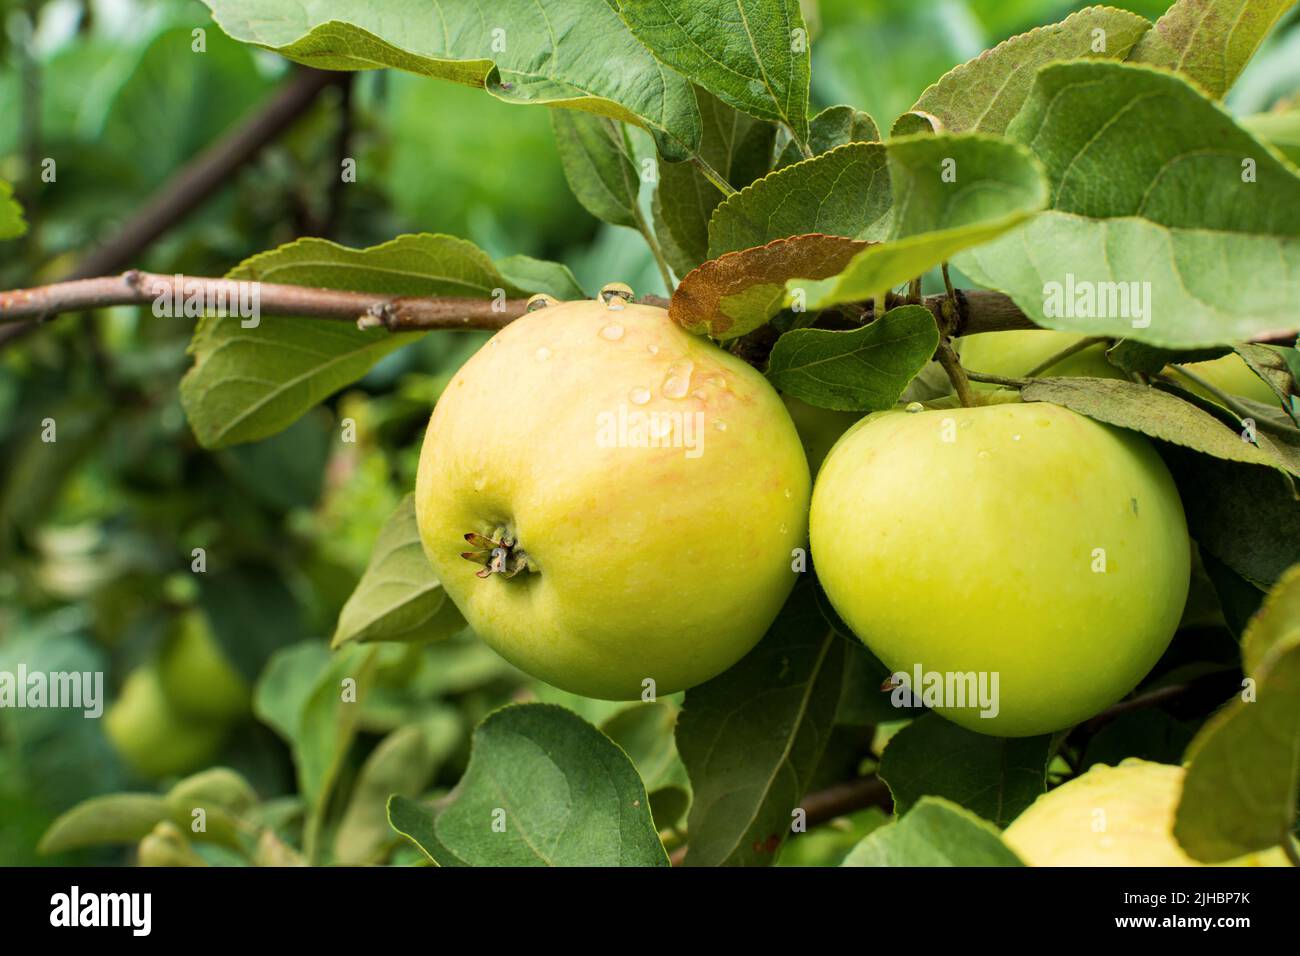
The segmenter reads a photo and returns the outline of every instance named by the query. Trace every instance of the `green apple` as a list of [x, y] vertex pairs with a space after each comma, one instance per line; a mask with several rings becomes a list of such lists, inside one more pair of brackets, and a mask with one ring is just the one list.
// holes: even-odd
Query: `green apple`
[[[956, 346], [962, 365], [970, 371], [1010, 378], [1024, 377], [1043, 363], [1081, 340], [1083, 336], [1074, 333], [1050, 330], [1015, 330], [1011, 331], [980, 333], [956, 339]], [[1123, 378], [1123, 373], [1106, 359], [1104, 343], [1098, 343], [1071, 355], [1037, 374], [1044, 376], [1089, 376], [1107, 378]], [[978, 389], [987, 390], [998, 387], [985, 383], [973, 383]]]
[[203, 766], [216, 756], [225, 738], [225, 723], [187, 719], [173, 709], [165, 692], [156, 666], [146, 665], [132, 672], [125, 682], [117, 699], [104, 716], [105, 731], [114, 748], [129, 766], [142, 776], [158, 778], [183, 774]]
[[[1273, 406], [1280, 404], [1278, 398], [1264, 381], [1258, 377], [1238, 354], [1232, 353], [1210, 361], [1186, 364], [1186, 369], [1225, 393], [1246, 398]], [[1191, 391], [1212, 401], [1218, 401], [1214, 394], [1185, 379], [1180, 379], [1175, 374], [1175, 379]]]
[[181, 614], [161, 651], [159, 666], [163, 687], [173, 707], [180, 713], [189, 717], [212, 719], [234, 719], [248, 713], [251, 703], [251, 692], [248, 684], [223, 653], [204, 615], [195, 609]]
[[[1004, 840], [1030, 866], [1203, 866], [1185, 853], [1173, 835], [1173, 824], [1185, 777], [1184, 768], [1130, 758], [1113, 767], [1101, 763], [1037, 799], [1004, 831]], [[1286, 866], [1285, 854], [1280, 847], [1225, 862], [1225, 866]]]
[[[953, 682], [952, 693], [935, 701], [938, 712], [973, 731], [1003, 736], [1029, 736], [1069, 727], [1114, 703], [1137, 684], [1167, 648], [1184, 608], [1190, 572], [1190, 544], [1180, 500], [1165, 465], [1145, 439], [1047, 403], [1006, 403], [969, 408], [882, 412], [864, 419], [840, 440], [823, 466], [814, 489], [810, 520], [811, 550], [819, 580], [842, 619], [892, 671], [906, 673], [916, 693], [915, 670]], [[997, 707], [963, 706], [956, 696], [958, 674], [983, 680]]]
[[804, 446], [811, 473], [815, 476], [827, 454], [845, 431], [863, 417], [864, 413], [837, 411], [814, 406], [790, 395], [782, 395], [783, 400]]
[[505, 327], [456, 373], [434, 409], [422, 449], [414, 500], [423, 547], [447, 593], [479, 636], [517, 667], [564, 690], [595, 698], [633, 699], [651, 685], [662, 695], [701, 683], [731, 666], [753, 647], [774, 619], [795, 581], [791, 553], [805, 541], [810, 478], [800, 439], [777, 393], [753, 367], [672, 323], [666, 311], [612, 296], [606, 301], [560, 303], [529, 313]]

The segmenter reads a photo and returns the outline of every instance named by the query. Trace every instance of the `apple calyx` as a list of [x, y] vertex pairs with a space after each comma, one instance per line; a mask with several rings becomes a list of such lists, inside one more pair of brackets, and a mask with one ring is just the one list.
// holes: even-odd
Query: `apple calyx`
[[475, 550], [462, 552], [461, 557], [484, 566], [477, 573], [477, 577], [485, 579], [494, 574], [499, 574], [507, 580], [525, 571], [533, 572], [537, 570], [528, 554], [518, 546], [513, 534], [504, 529], [497, 529], [493, 538], [476, 532], [465, 533], [464, 538]]

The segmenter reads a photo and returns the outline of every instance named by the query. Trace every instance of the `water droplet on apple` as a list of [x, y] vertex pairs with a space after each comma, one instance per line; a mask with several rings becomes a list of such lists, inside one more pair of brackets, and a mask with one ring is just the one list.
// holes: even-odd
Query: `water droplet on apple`
[[724, 421], [720, 420], [715, 420], [714, 425], [715, 429], [719, 431], [727, 431], [727, 425]]
[[623, 338], [624, 332], [623, 326], [617, 323], [609, 323], [602, 328], [599, 333], [602, 338], [611, 341], [617, 341]]
[[544, 362], [549, 359], [552, 353], [550, 349], [543, 346], [538, 348], [535, 354], [537, 361]]
[[978, 452], [977, 457], [980, 459], [986, 459], [990, 457], [990, 453], [986, 450], [982, 450]]
[[665, 417], [660, 417], [655, 420], [654, 425], [652, 429], [653, 435], [656, 439], [663, 439], [670, 435], [673, 428], [673, 424], [671, 418]]
[[919, 402], [909, 402], [905, 407], [905, 411], [909, 413], [917, 413], [924, 410], [924, 406]]
[[559, 304], [559, 301], [553, 297], [544, 293], [540, 293], [532, 296], [527, 300], [525, 307], [525, 311], [529, 313], [553, 306]]
[[602, 287], [599, 294], [600, 298], [609, 310], [622, 310], [626, 303], [631, 301], [634, 297], [634, 293], [631, 287], [624, 283], [618, 282], [611, 282]]
[[1013, 441], [1020, 441], [1022, 436], [1019, 434], [1017, 434], [1013, 436]]
[[714, 376], [708, 379], [708, 384], [718, 388], [725, 389], [727, 388], [726, 380], [720, 376]]
[[666, 397], [673, 399], [682, 399], [689, 393], [691, 384], [690, 380], [694, 369], [694, 363], [688, 359], [679, 359], [670, 365], [662, 387], [663, 393]]
[[788, 499], [792, 497], [792, 491], [788, 488], [784, 490], [784, 497]]
[[650, 401], [651, 395], [649, 389], [642, 387], [634, 387], [629, 394], [630, 401], [634, 404], [639, 405], [645, 405]]
[[655, 344], [651, 343], [647, 347], [650, 354], [658, 354], [659, 350], [659, 346]]
[[486, 485], [486, 476], [478, 476], [474, 481], [474, 487], [475, 491], [482, 491]]
[[779, 533], [784, 534], [788, 533], [788, 527], [786, 523], [782, 523], [779, 529]]

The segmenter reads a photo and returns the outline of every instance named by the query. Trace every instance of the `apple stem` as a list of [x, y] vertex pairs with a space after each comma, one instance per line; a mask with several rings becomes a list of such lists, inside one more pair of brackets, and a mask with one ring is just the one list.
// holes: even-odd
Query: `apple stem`
[[941, 339], [936, 357], [946, 372], [956, 392], [960, 402], [965, 407], [973, 407], [980, 404], [977, 396], [970, 384], [970, 380], [961, 366], [949, 339], [945, 335]]

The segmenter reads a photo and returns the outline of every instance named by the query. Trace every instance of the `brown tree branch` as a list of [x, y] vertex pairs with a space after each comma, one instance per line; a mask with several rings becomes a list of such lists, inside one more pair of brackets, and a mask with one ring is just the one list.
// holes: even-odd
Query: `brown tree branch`
[[[262, 313], [352, 321], [362, 319], [366, 325], [386, 327], [393, 331], [451, 328], [496, 329], [523, 313], [526, 299], [501, 300], [441, 297], [396, 298], [375, 294], [258, 282]], [[61, 313], [123, 305], [152, 305], [160, 291], [202, 294], [206, 301], [228, 297], [240, 287], [234, 280], [191, 276], [167, 276], [133, 270], [117, 276], [78, 279], [35, 288], [0, 292], [0, 325], [28, 320], [44, 321]], [[964, 294], [964, 315], [959, 318], [960, 333], [1034, 327], [1001, 293], [972, 292]], [[924, 304], [937, 313], [945, 296], [930, 296]], [[648, 296], [641, 300], [666, 307], [666, 299]]]
[[[180, 222], [224, 185], [235, 171], [253, 159], [265, 146], [279, 138], [329, 85], [340, 82], [340, 73], [298, 67], [288, 81], [275, 92], [253, 115], [227, 135], [223, 136], [169, 179], [148, 202], [110, 241], [87, 255], [67, 278], [74, 281], [108, 274], [131, 263], [157, 238]], [[31, 321], [9, 328], [0, 328], [0, 348], [25, 336], [36, 328], [37, 322]], [[61, 311], [77, 311], [75, 306], [43, 313], [39, 319], [51, 319]], [[17, 313], [6, 319], [0, 309], [0, 322], [13, 321]]]

